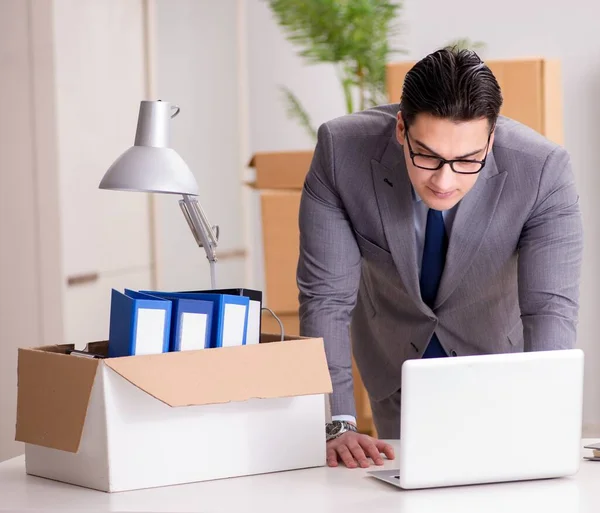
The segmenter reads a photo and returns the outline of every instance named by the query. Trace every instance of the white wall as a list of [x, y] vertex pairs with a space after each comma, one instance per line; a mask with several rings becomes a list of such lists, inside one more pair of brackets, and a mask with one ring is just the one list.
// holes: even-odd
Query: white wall
[[[37, 340], [39, 335], [39, 300], [35, 295], [31, 297], [29, 291], [37, 290], [38, 269], [35, 262], [37, 225], [34, 213], [23, 200], [27, 198], [16, 193], [14, 186], [23, 191], [32, 191], [35, 185], [35, 172], [32, 152], [33, 142], [31, 121], [33, 108], [29, 95], [32, 79], [28, 56], [31, 40], [28, 28], [27, 3], [16, 0], [0, 3], [0, 66], [3, 71], [0, 75], [0, 110], [4, 113], [0, 118], [0, 169], [20, 170], [18, 174], [0, 173], [0, 287], [4, 290], [9, 289], [12, 294], [0, 294], [0, 412], [11, 412], [7, 415], [0, 415], [0, 459], [16, 454], [18, 449], [11, 436], [15, 420], [16, 362], [18, 340]], [[13, 222], [14, 216], [20, 218], [20, 224]], [[30, 151], [21, 152], [20, 148]]]
[[[155, 31], [154, 49], [156, 97], [180, 105], [181, 113], [173, 120], [172, 145], [187, 162], [199, 184], [199, 201], [212, 225], [220, 225], [217, 272], [217, 287], [237, 287], [245, 285], [245, 258], [230, 255], [244, 250], [243, 212], [241, 186], [242, 174], [240, 147], [238, 85], [237, 0], [204, 1], [190, 0], [157, 0], [154, 19]], [[177, 196], [156, 196], [156, 211], [159, 287], [168, 290], [187, 290], [199, 288], [210, 288], [210, 273], [204, 250], [198, 247], [181, 212]]]
[[[94, 0], [2, 0], [0, 8], [0, 461], [22, 451], [22, 445], [14, 442], [18, 348], [68, 342], [78, 345], [108, 337], [111, 287], [150, 288], [152, 272], [148, 199], [146, 195], [100, 191], [97, 185], [111, 162], [133, 143], [139, 102], [145, 95], [144, 0]], [[68, 277], [91, 271], [98, 278], [83, 285], [67, 287]]]
[[[586, 231], [586, 247], [581, 293], [581, 307], [579, 345], [586, 353], [586, 368], [584, 420], [588, 430], [600, 435], [600, 348], [596, 342], [595, 316], [599, 305], [596, 292], [600, 277], [595, 257], [599, 248], [598, 203], [596, 199], [600, 180], [600, 155], [597, 150], [600, 133], [598, 92], [600, 88], [600, 44], [597, 21], [600, 17], [600, 3], [590, 0], [578, 0], [569, 4], [539, 0], [507, 0], [501, 3], [487, 4], [472, 0], [456, 0], [452, 2], [408, 0], [402, 13], [403, 35], [396, 45], [408, 49], [409, 53], [396, 59], [417, 59], [455, 38], [464, 37], [484, 41], [487, 45], [482, 55], [486, 58], [509, 58], [535, 55], [561, 59], [563, 68], [564, 88], [565, 145], [571, 153], [580, 193]], [[250, 150], [283, 150], [310, 147], [310, 140], [294, 122], [286, 118], [283, 103], [278, 100], [277, 85], [289, 85], [303, 101], [316, 125], [343, 113], [342, 93], [335, 79], [333, 69], [327, 66], [305, 66], [272, 19], [266, 3], [259, 0], [248, 0], [248, 20], [249, 118]]]
[[59, 227], [57, 171], [54, 143], [54, 114], [50, 7], [48, 3], [19, 0], [3, 0], [0, 6], [0, 461], [22, 452], [22, 444], [14, 442], [17, 387], [17, 348], [53, 343], [62, 337]]
[[[53, 0], [53, 10], [55, 67], [57, 148], [60, 180], [60, 215], [63, 251], [65, 341], [81, 347], [91, 340], [107, 340], [109, 328], [111, 288], [151, 288], [152, 265], [149, 198], [146, 194], [99, 190], [98, 186], [105, 172], [119, 155], [133, 145], [140, 101], [146, 97], [146, 77], [144, 0]], [[67, 286], [68, 278], [88, 274], [97, 275], [97, 279], [77, 285]]]
[[247, 0], [247, 22], [249, 86], [250, 146], [251, 151], [303, 150], [312, 149], [314, 145], [311, 139], [295, 121], [288, 120], [282, 94], [278, 87], [285, 86], [291, 89], [301, 101], [313, 119], [313, 126], [317, 126], [322, 122], [345, 113], [345, 105], [333, 66], [327, 65], [305, 66], [296, 53], [297, 49], [290, 44], [272, 18], [267, 2], [260, 0]]

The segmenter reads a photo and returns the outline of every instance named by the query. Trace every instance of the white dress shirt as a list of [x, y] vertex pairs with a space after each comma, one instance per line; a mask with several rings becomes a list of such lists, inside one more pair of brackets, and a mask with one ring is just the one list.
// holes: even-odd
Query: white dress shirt
[[[427, 220], [427, 216], [429, 208], [422, 200], [412, 187], [414, 220], [415, 226], [417, 261], [419, 277], [420, 275], [422, 258]], [[458, 206], [458, 204], [451, 209], [442, 211], [447, 234], [449, 238]], [[334, 415], [331, 420], [344, 420], [356, 423], [356, 419], [350, 415]]]

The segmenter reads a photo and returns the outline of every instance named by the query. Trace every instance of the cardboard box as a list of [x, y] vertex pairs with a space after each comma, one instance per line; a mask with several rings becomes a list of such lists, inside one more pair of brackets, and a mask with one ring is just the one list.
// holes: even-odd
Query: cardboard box
[[301, 191], [280, 191], [270, 190], [261, 192], [260, 201], [261, 209], [265, 283], [265, 293], [266, 305], [274, 311], [282, 313], [293, 313], [299, 310], [298, 288], [296, 280], [296, 274], [299, 256], [299, 224], [298, 220], [301, 196]]
[[306, 151], [257, 152], [252, 158], [249, 164], [250, 168], [255, 168], [256, 177], [249, 185], [257, 189], [276, 189], [301, 190], [312, 160], [314, 151], [308, 150]]
[[[291, 339], [275, 343], [275, 338], [264, 335], [259, 345], [104, 359], [91, 359], [66, 354], [67, 345], [18, 350], [18, 399], [16, 439], [25, 443], [26, 473], [104, 491], [114, 492], [326, 465], [325, 443], [326, 397], [332, 391], [322, 339]], [[92, 350], [106, 353], [106, 342], [90, 344]]]
[[265, 304], [275, 311], [285, 313], [292, 313], [298, 311], [298, 289], [296, 283], [296, 271], [299, 253], [299, 239], [298, 216], [302, 188], [314, 154], [313, 150], [301, 151], [256, 152], [248, 165], [255, 168], [255, 179], [247, 185], [259, 190], [260, 200], [265, 280]]
[[[275, 313], [281, 321], [284, 327], [284, 335], [292, 337], [298, 337], [300, 333], [299, 316], [297, 313]], [[280, 327], [276, 319], [267, 311], [263, 311], [262, 316], [262, 327], [264, 332], [267, 333], [276, 335], [280, 334]]]
[[[373, 436], [376, 436], [376, 430], [373, 421], [372, 413], [369, 398], [354, 359], [353, 358], [352, 363], [354, 391], [354, 396], [357, 413], [357, 423], [359, 432]], [[286, 336], [296, 337], [300, 335], [299, 313], [276, 313], [284, 326]], [[262, 321], [263, 331], [277, 336], [280, 332], [280, 326], [271, 314], [267, 311], [263, 311], [262, 316]]]
[[[521, 58], [523, 59], [487, 60], [486, 63], [498, 81], [502, 90], [503, 98], [502, 114], [518, 121], [532, 128], [556, 143], [562, 145], [564, 141], [561, 69], [559, 61], [540, 58]], [[390, 102], [395, 103], [400, 101], [404, 79], [408, 71], [416, 62], [398, 62], [388, 64], [386, 77], [388, 98]]]

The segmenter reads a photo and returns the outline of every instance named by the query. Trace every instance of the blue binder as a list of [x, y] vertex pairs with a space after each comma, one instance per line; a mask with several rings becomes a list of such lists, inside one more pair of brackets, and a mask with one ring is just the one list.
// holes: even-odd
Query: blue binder
[[249, 298], [246, 296], [239, 296], [224, 294], [187, 292], [175, 292], [141, 291], [145, 293], [162, 298], [170, 298], [195, 299], [212, 302], [214, 306], [211, 330], [211, 348], [245, 345], [248, 326]]
[[208, 290], [180, 291], [186, 293], [210, 293], [247, 296], [249, 299], [249, 309], [246, 340], [246, 345], [248, 345], [260, 343], [260, 336], [262, 332], [262, 291], [253, 289], [241, 288], [232, 288], [228, 289], [212, 289]]
[[198, 350], [210, 347], [211, 339], [211, 334], [214, 304], [212, 301], [206, 301], [198, 299], [181, 298], [173, 296], [169, 293], [160, 293], [156, 292], [152, 293], [148, 292], [138, 292], [137, 294], [149, 298], [172, 301], [171, 332], [169, 347], [169, 351]]
[[149, 354], [158, 354], [168, 351], [169, 345], [172, 307], [171, 302], [157, 298], [146, 298], [132, 291], [122, 293], [112, 288], [111, 297], [110, 320], [108, 352], [108, 357], [118, 357]]

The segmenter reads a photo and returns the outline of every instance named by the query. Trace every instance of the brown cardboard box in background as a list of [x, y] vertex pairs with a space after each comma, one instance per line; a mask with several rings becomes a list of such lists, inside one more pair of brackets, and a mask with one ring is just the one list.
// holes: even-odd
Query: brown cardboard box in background
[[[300, 329], [299, 324], [299, 317], [298, 313], [277, 313], [275, 312], [278, 318], [279, 318], [283, 325], [285, 335], [293, 337], [299, 336]], [[280, 326], [276, 319], [267, 311], [262, 311], [262, 321], [261, 328], [264, 334], [265, 333], [276, 335], [280, 334]]]
[[279, 313], [296, 313], [299, 307], [296, 273], [299, 254], [299, 235], [298, 218], [301, 195], [300, 191], [263, 190], [260, 194], [260, 200], [262, 220], [262, 231], [264, 262], [266, 306]]
[[311, 150], [304, 151], [270, 152], [256, 152], [249, 163], [249, 167], [254, 168], [257, 173], [253, 182], [248, 184], [257, 189], [270, 189], [301, 190], [303, 186], [305, 177], [311, 164], [314, 152]]
[[[524, 58], [504, 60], [484, 60], [496, 78], [502, 91], [503, 103], [501, 114], [516, 120], [532, 128], [556, 143], [562, 145], [564, 140], [563, 127], [563, 109], [561, 67], [559, 61], [540, 58]], [[414, 62], [398, 62], [387, 64], [387, 92], [389, 101], [395, 103], [400, 101], [404, 79]]]
[[308, 151], [270, 152], [257, 152], [252, 158], [249, 165], [255, 169], [255, 179], [247, 185], [259, 191], [260, 201], [265, 281], [265, 305], [278, 313], [296, 313], [298, 309], [298, 291], [296, 283], [296, 270], [299, 252], [299, 239], [298, 216], [302, 188], [313, 157], [313, 150]]

